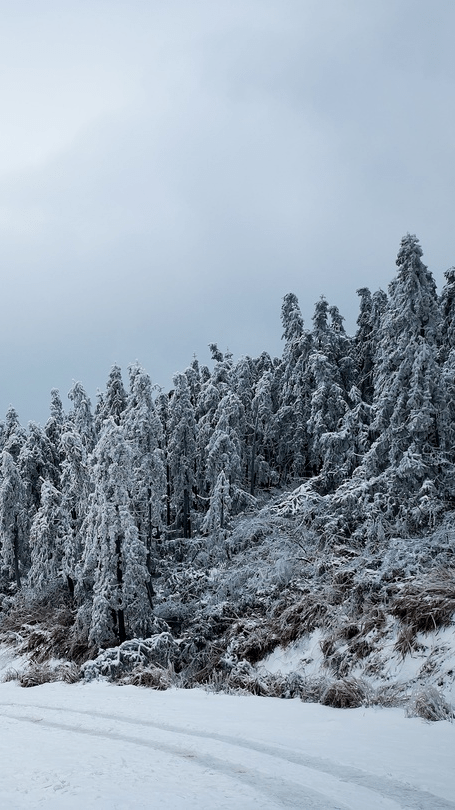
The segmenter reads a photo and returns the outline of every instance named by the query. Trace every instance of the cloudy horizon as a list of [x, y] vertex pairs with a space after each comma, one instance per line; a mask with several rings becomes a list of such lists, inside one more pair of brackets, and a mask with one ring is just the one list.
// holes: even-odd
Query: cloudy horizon
[[0, 133], [0, 222], [3, 292], [0, 419], [12, 403], [23, 421], [46, 421], [51, 387], [59, 388], [64, 404], [73, 380], [80, 380], [95, 404], [97, 388], [103, 388], [113, 362], [120, 364], [127, 380], [127, 365], [138, 359], [156, 383], [168, 389], [174, 372], [188, 366], [194, 354], [207, 363], [210, 341], [239, 355], [281, 352], [281, 298], [291, 290], [298, 296], [307, 326], [320, 294], [339, 307], [352, 333], [358, 311], [357, 287], [385, 288], [393, 277], [400, 238], [408, 231], [419, 236], [426, 262], [441, 289], [444, 271], [455, 262], [452, 216], [455, 165], [453, 160], [454, 66], [451, 51], [455, 7], [445, 0], [436, 3], [385, 0], [375, 6], [352, 0], [340, 4], [334, 0], [233, 0], [229, 3], [86, 0], [19, 2], [0, 2], [0, 89], [3, 117]]

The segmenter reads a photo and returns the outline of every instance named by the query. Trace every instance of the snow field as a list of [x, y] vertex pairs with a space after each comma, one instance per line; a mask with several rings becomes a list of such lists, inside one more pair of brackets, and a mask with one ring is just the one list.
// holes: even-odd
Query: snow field
[[455, 725], [444, 722], [429, 725], [418, 719], [407, 719], [399, 709], [375, 709], [339, 710], [293, 700], [214, 694], [197, 689], [160, 692], [99, 682], [71, 685], [53, 683], [26, 690], [11, 682], [0, 685], [0, 710], [3, 732], [0, 738], [0, 807], [6, 810], [44, 808], [51, 810], [119, 810], [161, 808], [168, 810], [221, 810], [225, 808], [273, 810], [285, 807], [306, 810], [395, 810], [408, 807], [423, 810], [455, 810]]

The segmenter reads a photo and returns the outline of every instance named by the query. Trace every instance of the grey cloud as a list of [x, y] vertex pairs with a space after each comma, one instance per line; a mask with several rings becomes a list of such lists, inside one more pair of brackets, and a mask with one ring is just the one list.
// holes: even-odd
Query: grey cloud
[[[80, 378], [93, 397], [114, 360], [124, 366], [138, 357], [157, 382], [168, 387], [173, 372], [189, 363], [194, 352], [207, 362], [209, 340], [239, 353], [280, 352], [280, 298], [291, 289], [298, 294], [307, 324], [321, 292], [338, 305], [353, 330], [357, 311], [357, 286], [385, 287], [393, 274], [395, 254], [402, 234], [410, 229], [420, 236], [426, 260], [441, 285], [443, 271], [455, 261], [452, 228], [454, 76], [449, 40], [455, 17], [452, 4], [440, 2], [438, 16], [423, 3], [385, 2], [378, 9], [361, 2], [292, 2], [288, 0], [250, 0], [242, 3], [116, 3], [52, 3], [17, 5], [28, 14], [6, 14], [3, 36], [29, 54], [22, 67], [13, 46], [3, 52], [0, 63], [15, 73], [14, 89], [0, 83], [13, 119], [0, 161], [0, 232], [2, 240], [1, 412], [12, 400], [23, 419], [45, 420], [50, 387], [58, 386], [64, 398], [73, 378]], [[25, 108], [30, 96], [30, 81], [44, 112]], [[28, 128], [35, 126], [37, 148]]]

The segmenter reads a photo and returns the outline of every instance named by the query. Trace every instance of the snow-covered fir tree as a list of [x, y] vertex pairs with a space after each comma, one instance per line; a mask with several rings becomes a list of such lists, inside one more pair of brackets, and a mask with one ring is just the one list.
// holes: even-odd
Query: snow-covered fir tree
[[67, 529], [66, 524], [69, 516], [62, 507], [62, 499], [61, 494], [49, 480], [45, 480], [42, 485], [40, 506], [32, 522], [30, 532], [30, 552], [31, 562], [28, 574], [28, 583], [34, 589], [36, 593], [45, 592], [49, 586], [55, 586], [61, 578], [64, 549], [64, 540]]
[[170, 472], [172, 491], [172, 505], [177, 526], [182, 528], [184, 538], [191, 536], [191, 528], [190, 513], [194, 487], [196, 479], [196, 452], [197, 430], [194, 409], [192, 404], [186, 374], [176, 374], [173, 379], [174, 385], [174, 390], [169, 406], [168, 451], [168, 461]]
[[127, 397], [123, 384], [121, 370], [118, 365], [114, 365], [110, 371], [106, 386], [105, 392], [99, 394], [99, 400], [96, 408], [94, 421], [96, 430], [99, 434], [102, 430], [104, 421], [111, 416], [116, 424], [120, 424], [121, 416], [126, 407]]
[[130, 487], [132, 475], [132, 460], [130, 448], [125, 438], [123, 428], [115, 424], [111, 416], [107, 421], [92, 456], [93, 478], [94, 489], [91, 495], [87, 516], [84, 522], [85, 544], [80, 574], [85, 584], [93, 594], [90, 612], [89, 640], [93, 645], [102, 646], [136, 636], [146, 636], [152, 623], [152, 610], [148, 588], [149, 574], [147, 567], [147, 548], [140, 536], [135, 522]]
[[26, 493], [24, 485], [12, 455], [4, 449], [2, 456], [0, 495], [1, 564], [10, 579], [15, 581], [17, 588], [21, 588], [21, 579], [24, 566], [28, 561], [28, 543], [29, 523]]
[[155, 538], [160, 536], [165, 522], [166, 473], [163, 449], [163, 428], [154, 404], [152, 385], [149, 375], [137, 364], [130, 367], [130, 392], [122, 420], [125, 439], [128, 443], [131, 456], [131, 478], [129, 485], [136, 525], [140, 536], [147, 549], [147, 562], [149, 570], [153, 569], [152, 548]]

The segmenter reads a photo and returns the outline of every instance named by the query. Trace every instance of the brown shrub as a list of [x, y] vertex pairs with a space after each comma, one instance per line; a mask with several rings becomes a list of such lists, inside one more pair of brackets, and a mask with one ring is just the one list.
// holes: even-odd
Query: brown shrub
[[413, 627], [404, 627], [399, 634], [396, 642], [394, 648], [401, 656], [403, 659], [417, 649], [418, 645], [415, 638], [415, 632]]
[[244, 623], [238, 622], [234, 627], [234, 632], [238, 633], [236, 644], [236, 653], [240, 659], [244, 659], [253, 664], [259, 661], [275, 649], [280, 644], [280, 640], [277, 635], [273, 632], [268, 624], [248, 628], [249, 622]]
[[408, 716], [413, 717], [418, 716], [425, 720], [432, 722], [443, 720], [453, 720], [455, 716], [453, 707], [449, 705], [442, 694], [434, 686], [428, 686], [418, 690], [413, 694], [407, 710]]
[[325, 688], [319, 701], [324, 705], [336, 708], [356, 708], [364, 704], [366, 700], [368, 692], [366, 685], [353, 677], [334, 681]]
[[273, 629], [280, 640], [278, 643], [284, 646], [302, 637], [303, 635], [311, 633], [316, 627], [320, 626], [327, 612], [327, 606], [323, 603], [309, 596], [307, 596], [286, 608], [277, 616], [277, 611], [275, 611], [276, 618], [273, 624]]
[[396, 598], [391, 608], [391, 613], [403, 623], [411, 627], [414, 633], [420, 632], [427, 633], [440, 627], [450, 625], [455, 611], [455, 573], [454, 569], [446, 571], [438, 569], [432, 572], [424, 579], [415, 580], [404, 587]]
[[387, 708], [403, 707], [408, 701], [406, 685], [401, 683], [394, 683], [380, 686], [373, 694], [370, 701], [372, 705], [378, 705]]
[[45, 683], [52, 682], [58, 679], [55, 670], [52, 670], [48, 665], [35, 665], [20, 674], [18, 679], [21, 686], [27, 688], [41, 685]]
[[135, 686], [141, 686], [163, 691], [168, 689], [172, 684], [172, 679], [169, 670], [154, 666], [149, 667], [137, 666], [133, 670], [129, 676], [121, 682], [128, 683]]
[[56, 679], [62, 681], [66, 683], [71, 684], [75, 683], [81, 680], [81, 674], [79, 666], [72, 662], [68, 662], [58, 666], [55, 671], [56, 675]]
[[305, 678], [300, 690], [300, 698], [303, 702], [320, 703], [322, 696], [327, 688], [327, 680], [322, 677], [314, 677], [312, 678]]

